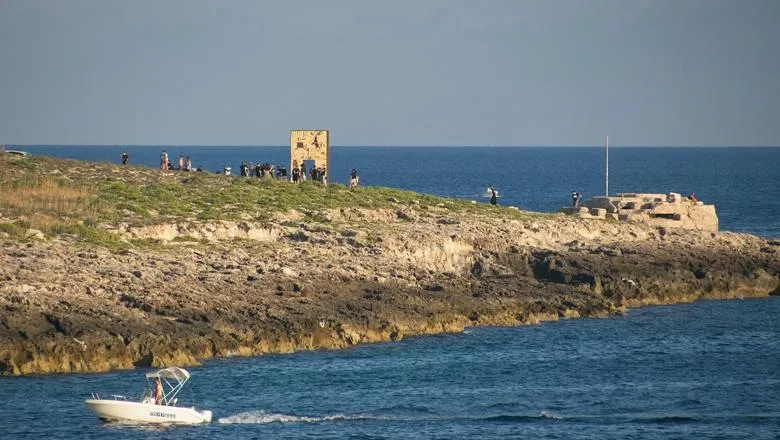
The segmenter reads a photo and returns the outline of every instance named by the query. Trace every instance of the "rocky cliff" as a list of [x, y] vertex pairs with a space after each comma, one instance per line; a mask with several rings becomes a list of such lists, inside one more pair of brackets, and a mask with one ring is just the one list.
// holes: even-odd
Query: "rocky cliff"
[[[141, 366], [191, 365], [210, 357], [339, 348], [360, 343], [398, 340], [409, 336], [460, 331], [469, 326], [530, 324], [545, 320], [612, 315], [634, 306], [692, 301], [701, 298], [732, 298], [778, 294], [780, 271], [780, 243], [742, 234], [659, 229], [641, 225], [519, 212], [508, 208], [471, 207], [411, 193], [390, 196], [378, 189], [364, 189], [359, 198], [374, 198], [368, 206], [347, 202], [313, 206], [311, 200], [289, 208], [257, 206], [258, 216], [207, 218], [202, 215], [158, 215], [137, 219], [138, 206], [121, 199], [90, 225], [76, 219], [76, 228], [60, 218], [53, 227], [36, 229], [32, 219], [41, 209], [28, 210], [0, 199], [0, 255], [0, 373], [11, 375], [111, 370]], [[97, 182], [95, 169], [127, 174], [123, 186], [154, 171], [72, 162], [54, 162], [61, 186], [84, 188], [79, 182]], [[192, 177], [172, 174], [162, 184], [176, 188]], [[324, 189], [324, 197], [349, 198], [349, 189]], [[36, 166], [5, 163], [30, 175], [35, 175]], [[128, 191], [111, 182], [105, 191]], [[208, 175], [205, 185], [223, 185]], [[6, 176], [4, 184], [11, 189], [16, 181]], [[109, 194], [95, 198], [106, 204]]]

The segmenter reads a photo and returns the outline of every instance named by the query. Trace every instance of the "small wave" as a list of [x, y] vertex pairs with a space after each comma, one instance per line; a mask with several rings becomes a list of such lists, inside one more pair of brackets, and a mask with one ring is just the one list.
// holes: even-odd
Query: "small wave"
[[689, 423], [702, 421], [702, 419], [698, 417], [685, 415], [662, 415], [656, 416], [634, 418], [629, 421], [636, 423], [668, 423], [672, 424], [679, 423]]
[[377, 412], [381, 413], [402, 414], [409, 413], [418, 415], [423, 414], [429, 414], [433, 411], [428, 407], [409, 404], [399, 404], [380, 408]]
[[481, 420], [496, 422], [537, 422], [543, 420], [563, 420], [567, 417], [552, 414], [546, 411], [543, 411], [536, 415], [508, 414], [504, 414], [486, 417]]
[[282, 423], [315, 423], [335, 421], [348, 420], [380, 419], [378, 417], [374, 417], [363, 415], [346, 415], [340, 414], [320, 417], [291, 415], [276, 413], [271, 413], [261, 410], [253, 410], [218, 419], [218, 423], [227, 424], [259, 424]]

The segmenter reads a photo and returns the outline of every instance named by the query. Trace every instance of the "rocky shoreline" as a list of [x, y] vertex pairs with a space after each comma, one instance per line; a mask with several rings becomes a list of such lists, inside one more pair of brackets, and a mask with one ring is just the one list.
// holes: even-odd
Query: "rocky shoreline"
[[294, 209], [278, 212], [266, 221], [185, 219], [142, 223], [113, 223], [100, 226], [133, 246], [111, 249], [68, 234], [29, 232], [21, 238], [0, 230], [0, 375], [20, 375], [47, 373], [97, 372], [138, 367], [186, 366], [211, 357], [245, 356], [318, 349], [335, 349], [368, 342], [395, 341], [411, 336], [461, 331], [470, 326], [513, 326], [560, 319], [606, 316], [623, 313], [628, 307], [693, 301], [700, 298], [743, 298], [780, 294], [780, 243], [744, 234], [665, 229], [611, 221], [579, 219], [558, 215], [497, 215], [507, 208], [474, 212], [456, 212], [440, 204], [390, 199], [387, 206], [375, 208], [349, 207], [318, 210], [315, 217]]
[[[64, 239], [19, 241], [0, 238], [0, 371], [7, 375], [104, 371], [142, 366], [192, 365], [205, 358], [347, 347], [359, 343], [397, 340], [408, 336], [460, 331], [469, 326], [530, 324], [546, 320], [619, 314], [627, 307], [692, 301], [701, 298], [727, 298], [765, 296], [778, 293], [779, 244], [743, 234], [656, 230], [645, 226], [555, 217], [527, 222], [446, 216], [402, 221], [397, 211], [342, 210], [330, 213], [329, 226], [300, 224], [244, 225], [237, 229], [264, 239], [216, 240], [207, 244], [167, 241], [157, 249], [133, 250], [118, 253]], [[198, 232], [198, 224], [155, 226], [125, 234], [170, 234], [170, 230]]]

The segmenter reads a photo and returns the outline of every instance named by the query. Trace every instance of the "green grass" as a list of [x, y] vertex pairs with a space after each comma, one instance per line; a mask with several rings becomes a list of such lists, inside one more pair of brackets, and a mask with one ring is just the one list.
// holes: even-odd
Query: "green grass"
[[[57, 187], [87, 192], [79, 203], [65, 206], [44, 221], [36, 220], [37, 213], [1, 212], [13, 220], [33, 219], [33, 227], [40, 229], [48, 236], [66, 234], [85, 242], [120, 250], [133, 246], [152, 246], [157, 244], [124, 241], [114, 234], [101, 229], [98, 225], [125, 223], [137, 226], [158, 224], [183, 220], [248, 220], [265, 224], [277, 214], [295, 210], [304, 214], [308, 222], [327, 223], [326, 210], [346, 208], [397, 209], [414, 212], [421, 217], [436, 215], [471, 215], [485, 219], [510, 219], [525, 220], [549, 215], [516, 210], [463, 200], [439, 197], [386, 187], [361, 187], [350, 189], [341, 184], [323, 185], [309, 181], [297, 184], [271, 179], [246, 178], [202, 173], [162, 172], [152, 168], [137, 166], [125, 167], [109, 164], [36, 157], [21, 159], [9, 159], [0, 155], [0, 182], [7, 191], [21, 191], [34, 186], [49, 176], [55, 176]], [[17, 222], [0, 224], [0, 230], [14, 237], [24, 236], [27, 227]]]
[[127, 242], [122, 240], [119, 235], [107, 231], [99, 228], [76, 223], [77, 224], [66, 224], [53, 226], [43, 231], [47, 236], [52, 235], [61, 235], [65, 234], [74, 236], [85, 242], [113, 250], [122, 250], [131, 247]]
[[23, 228], [23, 227], [15, 223], [0, 223], [0, 231], [5, 233], [12, 237], [19, 239], [24, 238], [25, 234], [27, 228]]

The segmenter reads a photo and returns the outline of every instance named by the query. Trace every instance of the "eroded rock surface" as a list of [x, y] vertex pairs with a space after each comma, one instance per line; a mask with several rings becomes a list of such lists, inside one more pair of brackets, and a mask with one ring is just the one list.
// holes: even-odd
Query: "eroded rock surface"
[[294, 211], [263, 225], [246, 222], [184, 223], [115, 230], [122, 236], [160, 240], [160, 246], [115, 252], [62, 238], [42, 237], [23, 241], [0, 237], [0, 372], [11, 375], [109, 370], [143, 366], [192, 365], [202, 358], [342, 347], [367, 342], [399, 340], [407, 336], [460, 331], [467, 326], [532, 324], [544, 320], [616, 314], [631, 306], [692, 301], [701, 297], [726, 298], [769, 295], [778, 292], [779, 243], [743, 234], [658, 230], [647, 226], [554, 216], [525, 221], [488, 218], [417, 209], [413, 205], [383, 210], [346, 209], [323, 212], [321, 223], [303, 223]]

